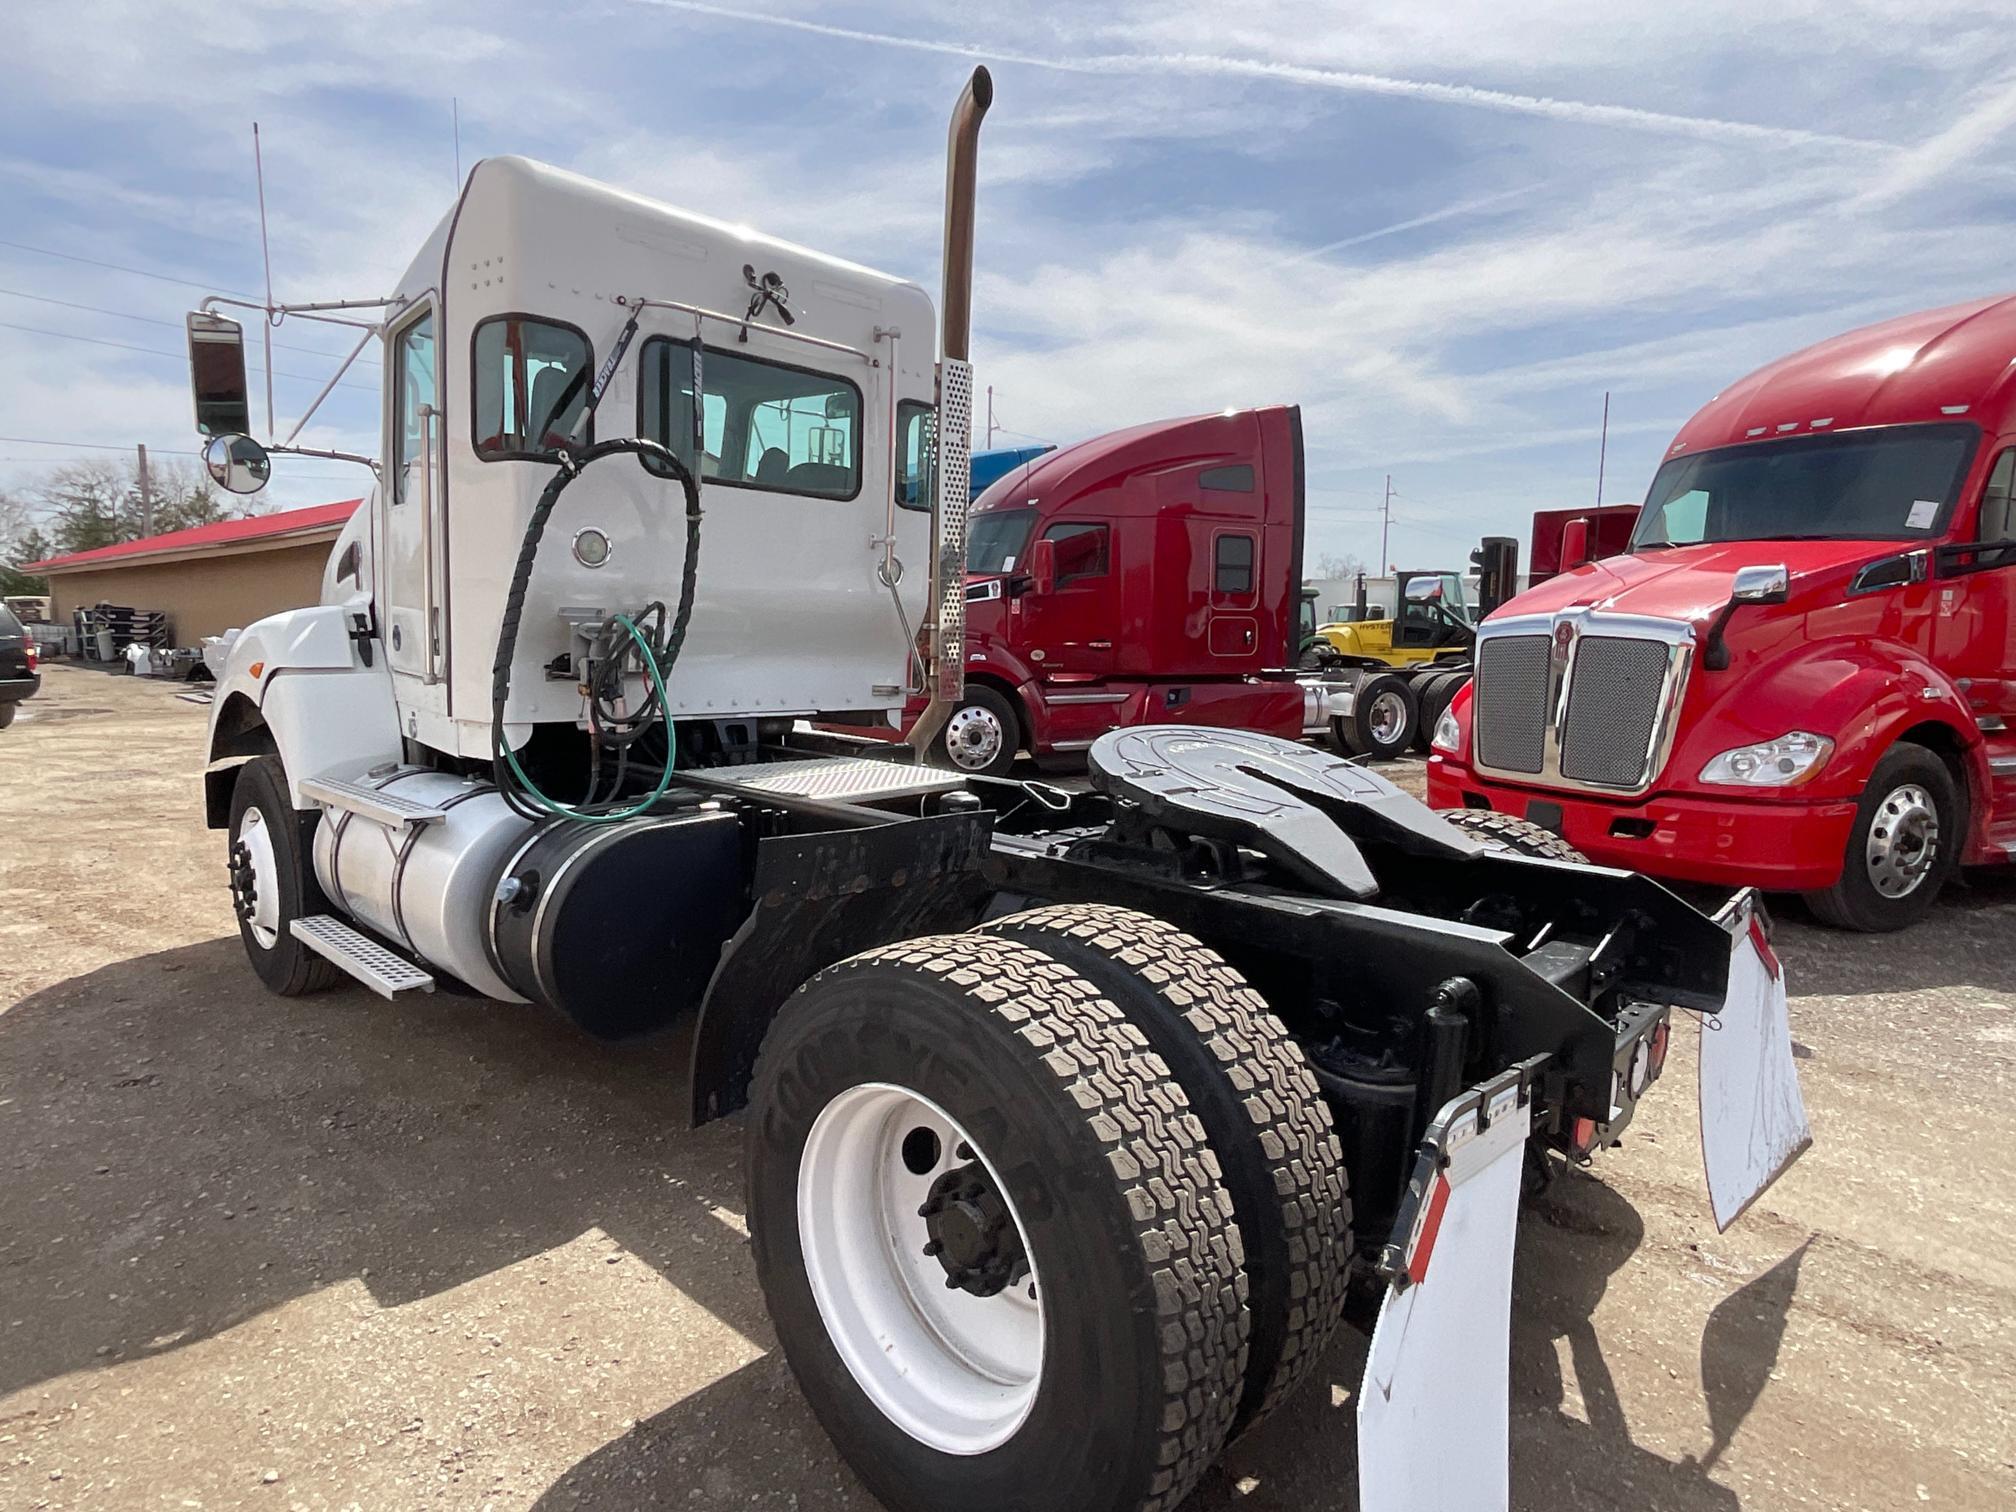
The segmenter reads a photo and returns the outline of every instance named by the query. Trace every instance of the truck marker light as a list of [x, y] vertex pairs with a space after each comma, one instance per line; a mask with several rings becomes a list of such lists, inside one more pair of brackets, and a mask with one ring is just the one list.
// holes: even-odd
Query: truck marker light
[[1662, 1019], [1650, 1037], [1649, 1056], [1650, 1077], [1656, 1080], [1662, 1073], [1671, 1042], [1671, 1019]]

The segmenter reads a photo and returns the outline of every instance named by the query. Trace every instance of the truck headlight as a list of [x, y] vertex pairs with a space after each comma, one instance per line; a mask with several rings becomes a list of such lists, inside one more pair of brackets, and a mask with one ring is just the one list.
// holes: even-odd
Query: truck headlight
[[1461, 754], [1461, 729], [1452, 709], [1445, 708], [1439, 717], [1431, 739], [1431, 746], [1435, 749], [1451, 755]]
[[1702, 769], [1699, 780], [1704, 783], [1766, 787], [1781, 787], [1799, 784], [1816, 773], [1832, 753], [1834, 746], [1832, 739], [1797, 730], [1774, 739], [1731, 749], [1715, 756]]

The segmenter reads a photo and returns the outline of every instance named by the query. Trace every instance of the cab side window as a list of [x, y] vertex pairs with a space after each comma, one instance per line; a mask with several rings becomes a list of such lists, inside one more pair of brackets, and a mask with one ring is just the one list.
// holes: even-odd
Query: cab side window
[[431, 309], [403, 328], [394, 339], [395, 367], [393, 503], [403, 503], [409, 496], [408, 474], [415, 464], [422, 461], [420, 409], [437, 407], [434, 316]]
[[1985, 486], [1976, 539], [1982, 542], [2016, 541], [2016, 518], [2012, 518], [2012, 499], [2016, 499], [2016, 446], [2002, 451]]
[[900, 508], [926, 512], [931, 508], [935, 483], [935, 407], [922, 402], [906, 400], [898, 404], [895, 498]]
[[1108, 528], [1105, 524], [1082, 522], [1056, 524], [1045, 531], [1045, 538], [1055, 543], [1056, 582], [1061, 587], [1078, 580], [1104, 576], [1108, 570]]
[[1226, 533], [1218, 536], [1213, 547], [1213, 585], [1216, 596], [1242, 599], [1251, 596], [1254, 586], [1255, 541], [1253, 536], [1239, 533]]
[[[573, 436], [587, 408], [593, 357], [586, 335], [572, 327], [524, 316], [501, 316], [483, 320], [474, 332], [472, 357], [473, 409], [471, 433], [476, 453], [487, 462], [513, 458], [554, 459]], [[592, 427], [582, 442], [592, 441]]]

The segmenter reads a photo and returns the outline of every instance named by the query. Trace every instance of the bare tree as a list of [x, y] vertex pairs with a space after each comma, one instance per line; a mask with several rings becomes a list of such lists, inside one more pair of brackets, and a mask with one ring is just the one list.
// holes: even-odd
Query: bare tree
[[1324, 552], [1316, 557], [1311, 575], [1318, 580], [1331, 581], [1350, 579], [1360, 572], [1366, 570], [1362, 561], [1353, 554]]

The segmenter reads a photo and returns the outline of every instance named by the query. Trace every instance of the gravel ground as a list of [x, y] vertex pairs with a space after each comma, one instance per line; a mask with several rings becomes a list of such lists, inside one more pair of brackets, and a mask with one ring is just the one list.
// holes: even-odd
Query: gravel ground
[[[813, 1423], [778, 1356], [751, 1274], [742, 1221], [738, 1123], [683, 1131], [684, 1040], [604, 1049], [542, 1013], [441, 996], [390, 1005], [356, 989], [289, 1004], [265, 997], [242, 962], [197, 784], [204, 715], [171, 687], [59, 666], [0, 743], [0, 1307], [0, 1508], [873, 1508]], [[1728, 1236], [1715, 1235], [1699, 1184], [1689, 1039], [1622, 1149], [1558, 1185], [1522, 1222], [1513, 1338], [1515, 1506], [1669, 1511], [2016, 1506], [2016, 1177], [1999, 1141], [2016, 1121], [2016, 881], [1984, 878], [1904, 938], [1861, 939], [1816, 931], [1788, 904], [1781, 939], [1816, 1147]], [[1365, 1342], [1342, 1333], [1319, 1380], [1233, 1449], [1191, 1502], [1193, 1511], [1352, 1507], [1352, 1404]]]

